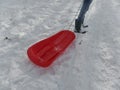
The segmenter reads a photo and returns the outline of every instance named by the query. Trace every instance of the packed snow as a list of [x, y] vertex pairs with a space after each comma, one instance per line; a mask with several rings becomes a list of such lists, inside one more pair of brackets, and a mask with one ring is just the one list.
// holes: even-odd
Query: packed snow
[[37, 66], [30, 62], [27, 56], [26, 52], [29, 46], [30, 46], [36, 42], [44, 39], [54, 34], [63, 29], [69, 29], [74, 30], [74, 23], [69, 27], [82, 3], [82, 0], [0, 0], [0, 90], [120, 90], [120, 0], [93, 0], [89, 10], [86, 15], [84, 23], [90, 27], [86, 28], [82, 28], [82, 31], [89, 31], [85, 34], [76, 34], [77, 38], [67, 49], [50, 67], [46, 68], [42, 68]]

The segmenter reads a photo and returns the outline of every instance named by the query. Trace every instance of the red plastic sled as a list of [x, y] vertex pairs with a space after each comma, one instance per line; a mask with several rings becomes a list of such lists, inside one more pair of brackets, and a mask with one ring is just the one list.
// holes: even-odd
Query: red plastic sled
[[75, 38], [75, 34], [72, 32], [68, 30], [63, 30], [54, 35], [50, 37], [35, 44], [30, 47], [27, 52], [28, 56], [33, 63], [39, 66], [46, 67], [47, 67], [52, 64], [53, 60], [54, 62], [58, 56], [61, 55], [61, 54], [70, 44]]

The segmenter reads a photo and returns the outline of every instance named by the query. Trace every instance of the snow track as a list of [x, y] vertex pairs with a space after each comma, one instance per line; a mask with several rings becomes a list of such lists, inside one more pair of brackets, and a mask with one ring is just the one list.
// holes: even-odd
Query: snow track
[[[86, 29], [89, 31], [86, 36], [83, 37], [84, 41], [83, 45], [80, 46], [81, 50], [80, 49], [81, 55], [80, 60], [84, 60], [82, 64], [85, 63], [85, 64], [82, 68], [82, 70], [84, 70], [83, 76], [81, 77], [86, 78], [81, 82], [86, 83], [88, 84], [86, 86], [85, 84], [84, 90], [118, 90], [120, 89], [120, 85], [118, 84], [120, 81], [119, 76], [120, 78], [120, 72], [119, 67], [120, 69], [120, 64], [119, 59], [120, 61], [119, 52], [119, 39], [118, 39], [120, 36], [119, 37], [120, 32], [118, 27], [120, 27], [120, 19], [119, 17], [120, 13], [118, 10], [119, 6], [114, 4], [115, 3], [119, 4], [117, 1], [109, 0], [109, 2], [105, 0], [101, 1], [102, 0], [94, 0], [96, 1], [92, 3], [95, 5], [92, 5], [91, 10], [95, 10], [94, 11], [94, 13], [92, 13], [92, 15], [88, 15], [89, 16], [91, 17], [86, 20], [89, 24], [89, 28]], [[90, 13], [91, 14], [91, 12], [92, 11], [89, 11]], [[84, 57], [84, 59], [81, 58]], [[117, 42], [116, 39], [118, 40]]]

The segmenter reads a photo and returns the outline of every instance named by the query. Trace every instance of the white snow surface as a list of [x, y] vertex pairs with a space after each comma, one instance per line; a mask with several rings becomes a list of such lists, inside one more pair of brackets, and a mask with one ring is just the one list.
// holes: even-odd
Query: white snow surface
[[[30, 46], [36, 42], [48, 37], [54, 34], [63, 29], [68, 29], [68, 26], [73, 19], [77, 10], [79, 6], [82, 2], [81, 0], [0, 0], [0, 90], [120, 90], [120, 0], [93, 0], [89, 10], [86, 15], [85, 24], [89, 24], [89, 27], [81, 30], [89, 31], [85, 34], [76, 34], [77, 38], [71, 45], [64, 53], [64, 54], [57, 59], [51, 66], [45, 69], [37, 66], [30, 62], [27, 56], [26, 52], [29, 46]], [[71, 30], [75, 29], [73, 24]], [[9, 39], [5, 39], [6, 36]]]

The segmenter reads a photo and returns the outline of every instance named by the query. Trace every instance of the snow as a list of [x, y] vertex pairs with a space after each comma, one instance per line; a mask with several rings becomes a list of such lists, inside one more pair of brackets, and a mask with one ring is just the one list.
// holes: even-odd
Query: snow
[[[85, 22], [90, 27], [82, 29], [88, 31], [86, 34], [76, 34], [77, 38], [73, 43], [64, 53], [60, 58], [49, 67], [44, 69], [37, 66], [31, 63], [28, 58], [26, 52], [28, 47], [34, 43], [38, 41], [48, 37], [61, 30], [62, 29], [68, 29], [68, 27], [74, 17], [77, 10], [79, 6], [82, 2], [82, 0], [0, 0], [0, 59], [0, 90], [120, 90], [120, 29], [119, 31], [120, 25], [120, 0], [93, 0], [89, 10], [86, 15]], [[69, 29], [74, 29], [74, 24], [73, 26]], [[5, 39], [6, 36], [9, 39]]]

